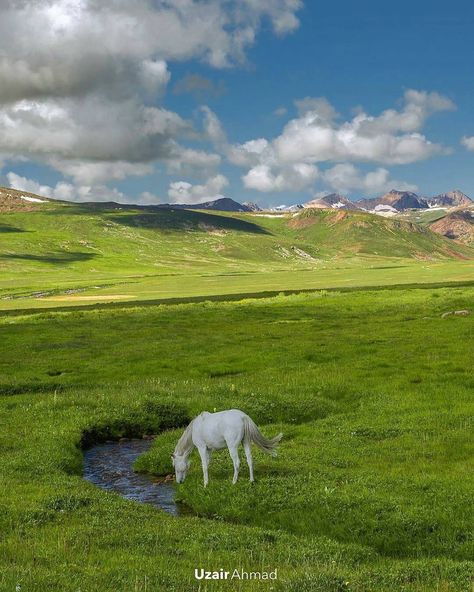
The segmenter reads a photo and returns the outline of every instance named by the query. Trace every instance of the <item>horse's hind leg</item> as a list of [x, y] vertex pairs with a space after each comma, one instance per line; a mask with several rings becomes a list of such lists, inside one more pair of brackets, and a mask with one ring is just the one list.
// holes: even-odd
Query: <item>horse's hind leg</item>
[[201, 459], [203, 474], [204, 483], [204, 487], [207, 487], [208, 483], [208, 475], [209, 455], [206, 447], [199, 447], [198, 450]]
[[240, 465], [240, 461], [238, 453], [238, 450], [236, 446], [229, 446], [229, 453], [232, 459], [234, 467], [234, 472], [233, 479], [232, 483], [234, 484], [237, 482], [239, 471]]
[[250, 481], [254, 483], [253, 462], [251, 450], [251, 445], [249, 441], [245, 440], [244, 439], [243, 445], [249, 470], [250, 476]]

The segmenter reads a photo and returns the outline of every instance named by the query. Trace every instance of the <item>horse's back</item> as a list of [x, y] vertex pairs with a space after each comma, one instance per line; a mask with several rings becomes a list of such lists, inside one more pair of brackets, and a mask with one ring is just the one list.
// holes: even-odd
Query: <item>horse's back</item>
[[232, 419], [240, 418], [242, 419], [249, 416], [240, 410], [236, 409], [230, 409], [210, 414], [210, 415], [221, 418]]
[[203, 412], [196, 419], [195, 428], [193, 434], [195, 441], [204, 441], [209, 447], [223, 447], [228, 440], [239, 440], [243, 437], [244, 427], [244, 418], [248, 417], [245, 413], [236, 409], [232, 409], [213, 413]]

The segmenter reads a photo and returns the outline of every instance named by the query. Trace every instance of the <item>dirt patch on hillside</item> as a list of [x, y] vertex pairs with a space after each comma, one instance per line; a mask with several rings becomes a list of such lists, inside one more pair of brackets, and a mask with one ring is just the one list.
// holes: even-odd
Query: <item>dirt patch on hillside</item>
[[202, 222], [198, 223], [198, 228], [203, 231], [211, 235], [224, 236], [227, 234], [227, 231], [221, 228], [218, 228], [210, 224]]
[[294, 229], [303, 229], [318, 223], [322, 223], [331, 226], [336, 224], [348, 218], [348, 212], [341, 210], [334, 211], [334, 210], [329, 211], [317, 208], [308, 208], [297, 215], [288, 222], [288, 227]]
[[40, 209], [44, 203], [48, 201], [47, 199], [28, 192], [19, 191], [8, 188], [0, 187], [0, 213], [17, 212], [22, 212], [35, 211]]
[[334, 224], [338, 223], [344, 220], [348, 217], [348, 212], [346, 211], [337, 211], [335, 214], [329, 217], [329, 221]]
[[315, 224], [320, 221], [318, 216], [303, 216], [299, 215], [292, 219], [288, 223], [288, 227], [297, 230], [306, 228], [311, 226]]

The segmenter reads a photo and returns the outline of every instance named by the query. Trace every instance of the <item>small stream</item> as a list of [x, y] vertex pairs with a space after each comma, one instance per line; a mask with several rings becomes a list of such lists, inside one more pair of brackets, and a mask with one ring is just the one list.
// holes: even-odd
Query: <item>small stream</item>
[[92, 447], [84, 452], [84, 479], [106, 490], [116, 492], [128, 499], [153, 505], [175, 516], [192, 513], [187, 507], [175, 502], [175, 492], [173, 483], [160, 478], [133, 472], [133, 465], [136, 458], [150, 448], [153, 441], [138, 439], [119, 442], [109, 442]]

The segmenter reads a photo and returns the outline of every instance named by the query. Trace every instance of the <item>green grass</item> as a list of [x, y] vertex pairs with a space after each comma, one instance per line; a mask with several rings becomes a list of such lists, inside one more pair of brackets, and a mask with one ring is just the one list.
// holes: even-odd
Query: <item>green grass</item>
[[[279, 569], [274, 591], [472, 591], [473, 575], [473, 438], [472, 369], [474, 316], [441, 318], [443, 311], [472, 307], [474, 287], [318, 293], [258, 300], [142, 307], [124, 304], [116, 309], [11, 313], [0, 318], [0, 423], [1, 486], [0, 507], [0, 590], [47, 590], [115, 592], [162, 590], [261, 590], [259, 583], [201, 585], [193, 580], [194, 567], [261, 569]], [[225, 452], [216, 454], [210, 468], [210, 488], [203, 490], [198, 459], [194, 456], [190, 474], [177, 493], [199, 516], [176, 518], [99, 490], [82, 479], [81, 443], [125, 435], [161, 432], [184, 424], [199, 411], [237, 407], [249, 413], [269, 436], [280, 430], [285, 433], [277, 460], [255, 453], [256, 485], [248, 484], [244, 462], [239, 483], [232, 488], [230, 463]], [[158, 437], [151, 451], [136, 462], [140, 471], [170, 472], [169, 457], [180, 430], [170, 430]]]
[[251, 214], [233, 214], [179, 210], [143, 210], [130, 208], [112, 209], [105, 206], [86, 206], [49, 202], [34, 211], [0, 214], [0, 310], [7, 310], [74, 306], [113, 301], [144, 301], [279, 291], [455, 281], [462, 282], [473, 277], [474, 251], [450, 241], [408, 221], [390, 220], [368, 214], [311, 210], [296, 215], [267, 217]]

